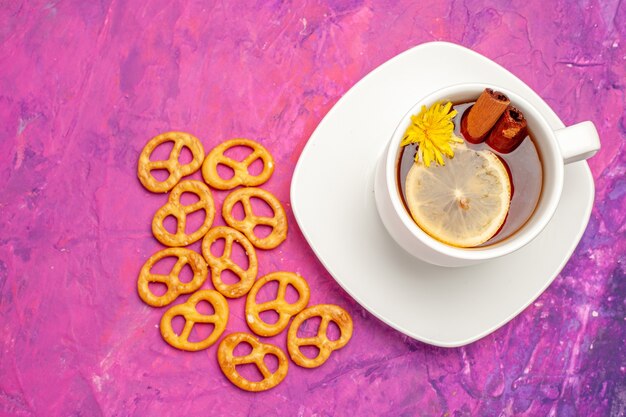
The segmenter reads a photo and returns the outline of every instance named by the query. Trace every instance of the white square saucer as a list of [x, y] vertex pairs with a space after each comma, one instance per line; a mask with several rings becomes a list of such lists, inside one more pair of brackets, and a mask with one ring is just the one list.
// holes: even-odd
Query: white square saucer
[[434, 42], [415, 47], [393, 58], [371, 72], [347, 92], [328, 113], [311, 136], [299, 159], [292, 179], [291, 200], [294, 215], [305, 237], [320, 260], [334, 278], [356, 301], [381, 320], [410, 337], [436, 346], [453, 347], [465, 345], [489, 334], [515, 317], [547, 288], [564, 266], [580, 240], [588, 222], [594, 198], [593, 178], [586, 162], [579, 162], [566, 166], [563, 194], [555, 215], [543, 232], [527, 246], [510, 255], [475, 266], [460, 268], [444, 268], [426, 264], [409, 255], [393, 241], [379, 219], [373, 193], [373, 177], [376, 164], [397, 124], [408, 109], [419, 99], [440, 88], [462, 82], [480, 82], [502, 86], [522, 96], [537, 107], [555, 129], [565, 126], [544, 101], [518, 78], [492, 61], [468, 49], [450, 43]]

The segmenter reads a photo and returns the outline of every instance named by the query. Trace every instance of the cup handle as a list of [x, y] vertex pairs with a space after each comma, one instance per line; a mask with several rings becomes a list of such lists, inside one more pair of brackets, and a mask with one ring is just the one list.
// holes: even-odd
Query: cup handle
[[599, 136], [594, 124], [590, 121], [586, 121], [554, 131], [565, 164], [587, 159], [593, 156], [600, 148], [600, 143]]

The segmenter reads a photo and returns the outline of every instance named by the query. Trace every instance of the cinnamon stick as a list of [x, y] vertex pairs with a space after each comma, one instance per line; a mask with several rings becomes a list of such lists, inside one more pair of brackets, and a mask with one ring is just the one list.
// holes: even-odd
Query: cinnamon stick
[[528, 134], [527, 129], [527, 122], [521, 111], [514, 107], [509, 105], [502, 116], [491, 131], [486, 141], [490, 147], [498, 152], [506, 154], [515, 150], [522, 142]]
[[474, 143], [478, 143], [483, 142], [502, 114], [503, 114], [510, 102], [509, 98], [501, 92], [486, 88], [481, 94], [473, 105], [466, 110], [463, 115], [461, 121], [461, 132], [467, 141]]

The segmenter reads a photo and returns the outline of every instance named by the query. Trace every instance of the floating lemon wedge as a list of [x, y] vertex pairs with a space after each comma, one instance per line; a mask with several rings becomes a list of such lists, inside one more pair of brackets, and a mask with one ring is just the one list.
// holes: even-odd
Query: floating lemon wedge
[[447, 160], [444, 166], [433, 165], [428, 167], [420, 163], [414, 163], [406, 178], [406, 193], [407, 203], [412, 216], [419, 227], [431, 236], [447, 244], [459, 247], [474, 247], [486, 242], [496, 234], [506, 219], [510, 204], [511, 190], [510, 178], [506, 168], [497, 156], [488, 150], [476, 151], [463, 147], [457, 147], [453, 158]]

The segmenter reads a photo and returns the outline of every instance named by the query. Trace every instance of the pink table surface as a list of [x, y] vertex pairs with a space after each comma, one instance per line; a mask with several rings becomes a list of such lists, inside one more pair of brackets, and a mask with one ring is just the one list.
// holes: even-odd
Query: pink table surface
[[[625, 151], [626, 3], [617, 0], [505, 1], [443, 0], [378, 2], [370, 0], [247, 3], [188, 1], [25, 1], [0, 1], [0, 415], [23, 416], [232, 415], [351, 416], [622, 416], [626, 409]], [[374, 318], [346, 295], [317, 260], [296, 225], [289, 203], [290, 179], [299, 156], [313, 130], [336, 101], [365, 74], [403, 50], [434, 39], [455, 42], [478, 51], [512, 71], [544, 97], [566, 124], [592, 119], [600, 132], [603, 148], [589, 163], [596, 182], [596, 204], [585, 236], [562, 273], [542, 296], [509, 324], [472, 345], [454, 349], [435, 348], [407, 338]], [[286, 380], [273, 390], [257, 394], [240, 391], [227, 381], [217, 366], [215, 346], [197, 354], [178, 351], [163, 342], [156, 327], [164, 310], [143, 305], [136, 293], [136, 276], [144, 261], [160, 247], [149, 232], [152, 215], [167, 197], [144, 191], [135, 175], [138, 154], [149, 138], [167, 130], [184, 130], [199, 136], [207, 150], [226, 139], [239, 136], [257, 139], [274, 153], [277, 170], [266, 186], [285, 204], [290, 226], [288, 240], [276, 250], [260, 253], [260, 274], [281, 269], [295, 271], [306, 277], [312, 288], [311, 303], [328, 302], [344, 306], [354, 318], [354, 335], [350, 343], [319, 369], [307, 370], [291, 364]], [[232, 302], [228, 331], [245, 330], [242, 299]], [[284, 334], [272, 340], [284, 348]], [[216, 201], [223, 201], [224, 192], [215, 192]]]

